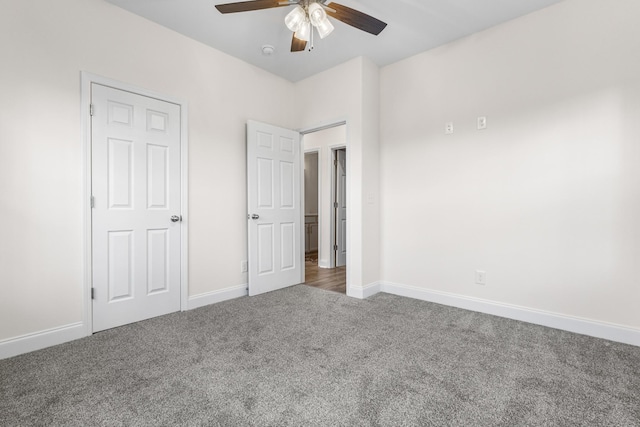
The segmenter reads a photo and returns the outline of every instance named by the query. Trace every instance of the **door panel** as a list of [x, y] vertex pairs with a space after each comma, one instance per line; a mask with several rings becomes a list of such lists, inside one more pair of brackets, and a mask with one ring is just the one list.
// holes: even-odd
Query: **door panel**
[[273, 242], [274, 244], [273, 228], [273, 224], [257, 224], [258, 237], [257, 245], [258, 247], [258, 275], [263, 275], [272, 274], [274, 271], [273, 267], [274, 263], [273, 257], [274, 253]]
[[287, 270], [294, 269], [296, 265], [295, 258], [296, 242], [295, 223], [281, 223], [281, 270]]
[[257, 186], [257, 197], [258, 195], [257, 207], [261, 209], [269, 209], [273, 207], [273, 159], [257, 158], [257, 166], [258, 170], [257, 173], [258, 177]]
[[168, 233], [166, 229], [164, 230], [147, 230], [147, 244], [148, 252], [147, 263], [148, 267], [147, 272], [147, 288], [148, 294], [151, 294], [166, 291], [168, 290], [168, 283], [169, 261], [168, 255], [169, 251]]
[[133, 292], [133, 231], [128, 230], [126, 231], [114, 231], [108, 232], [108, 270], [109, 274], [108, 279], [109, 286], [108, 301], [111, 302], [119, 300], [133, 298]]
[[303, 282], [303, 254], [301, 245], [302, 229], [302, 204], [301, 199], [302, 163], [300, 147], [300, 137], [297, 132], [261, 123], [250, 121], [247, 125], [247, 174], [248, 196], [248, 245], [249, 295], [255, 295]]
[[92, 194], [94, 201], [92, 212], [92, 281], [95, 292], [93, 303], [93, 328], [94, 332], [180, 310], [180, 246], [181, 224], [170, 220], [171, 215], [180, 215], [181, 192], [180, 173], [180, 107], [175, 104], [96, 84], [91, 85], [94, 113], [91, 118], [92, 182]]
[[168, 164], [168, 147], [148, 144], [147, 149], [147, 170], [148, 174], [147, 179], [147, 209], [167, 209], [168, 193], [168, 181], [169, 177]]
[[108, 154], [109, 152], [108, 164], [109, 207], [112, 209], [128, 209], [132, 208], [132, 194], [133, 190], [132, 185], [133, 180], [132, 173], [132, 141], [128, 141], [108, 138]]
[[294, 175], [294, 164], [291, 162], [287, 162], [281, 161], [280, 164], [280, 209], [294, 209], [295, 196], [294, 195], [295, 190]]

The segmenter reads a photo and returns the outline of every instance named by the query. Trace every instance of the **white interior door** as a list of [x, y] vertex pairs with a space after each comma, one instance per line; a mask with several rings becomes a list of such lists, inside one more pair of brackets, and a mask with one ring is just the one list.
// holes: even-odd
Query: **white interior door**
[[304, 280], [304, 257], [302, 245], [303, 234], [301, 189], [302, 175], [302, 157], [300, 147], [300, 136], [298, 132], [253, 121], [247, 123], [247, 175], [248, 197], [248, 277], [249, 295], [255, 295], [300, 283]]
[[180, 242], [181, 232], [180, 109], [178, 105], [93, 83], [91, 87], [91, 100], [93, 113], [91, 118], [92, 184], [93, 207], [92, 212], [93, 332], [98, 331], [180, 310]]
[[347, 214], [346, 191], [347, 187], [346, 170], [346, 149], [341, 149], [336, 151], [336, 201], [334, 205], [336, 209], [335, 217], [336, 219], [336, 267], [342, 266], [346, 265], [347, 249]]

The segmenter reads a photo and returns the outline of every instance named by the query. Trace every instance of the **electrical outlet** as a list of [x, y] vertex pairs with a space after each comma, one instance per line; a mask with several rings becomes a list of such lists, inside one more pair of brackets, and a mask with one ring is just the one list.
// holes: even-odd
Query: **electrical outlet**
[[241, 273], [245, 273], [248, 272], [248, 262], [246, 260], [242, 260], [244, 261], [241, 261]]
[[486, 285], [486, 272], [484, 271], [476, 270], [475, 275], [475, 283], [479, 285]]
[[453, 122], [447, 122], [445, 125], [445, 134], [452, 134], [454, 133]]
[[484, 116], [482, 116], [477, 118], [477, 129], [480, 130], [486, 129], [487, 125], [487, 118]]

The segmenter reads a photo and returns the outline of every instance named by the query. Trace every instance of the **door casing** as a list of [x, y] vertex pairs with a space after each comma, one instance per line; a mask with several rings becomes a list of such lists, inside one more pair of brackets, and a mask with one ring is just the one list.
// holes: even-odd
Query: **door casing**
[[180, 310], [184, 311], [187, 307], [188, 297], [188, 158], [188, 108], [187, 103], [183, 100], [161, 94], [132, 85], [83, 71], [81, 75], [81, 113], [83, 164], [83, 278], [83, 323], [86, 335], [92, 335], [93, 331], [92, 301], [91, 297], [92, 277], [92, 250], [91, 233], [92, 229], [91, 214], [91, 180], [92, 176], [91, 163], [91, 120], [90, 116], [91, 94], [91, 84], [94, 83], [180, 105], [181, 115], [181, 128], [180, 132], [181, 150], [181, 196], [180, 209], [182, 216], [181, 225], [182, 229], [180, 245], [180, 266], [181, 270], [180, 279]]
[[[339, 193], [338, 188], [340, 184], [337, 180], [338, 170], [338, 166], [337, 164], [339, 151], [344, 151], [346, 156], [347, 151], [346, 146], [336, 146], [331, 148], [331, 166], [332, 170], [331, 175], [331, 228], [330, 232], [331, 242], [331, 267], [334, 268], [338, 266], [339, 262], [337, 251], [333, 249], [338, 246], [338, 250], [342, 249], [339, 244], [337, 237], [340, 233], [338, 229], [338, 216], [336, 212], [335, 204], [338, 203], [338, 197]], [[348, 171], [346, 175], [348, 182]], [[347, 219], [347, 228], [349, 223]], [[348, 242], [347, 240], [346, 246], [348, 246]], [[346, 187], [345, 190], [349, 190]]]

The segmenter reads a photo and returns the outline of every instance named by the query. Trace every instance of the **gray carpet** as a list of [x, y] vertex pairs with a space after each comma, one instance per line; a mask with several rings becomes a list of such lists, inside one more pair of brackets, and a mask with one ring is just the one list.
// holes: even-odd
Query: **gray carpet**
[[640, 348], [382, 293], [363, 301], [302, 285], [260, 296], [243, 298], [113, 329], [70, 343], [0, 361], [0, 425], [157, 426], [181, 425], [332, 426], [640, 426]]

